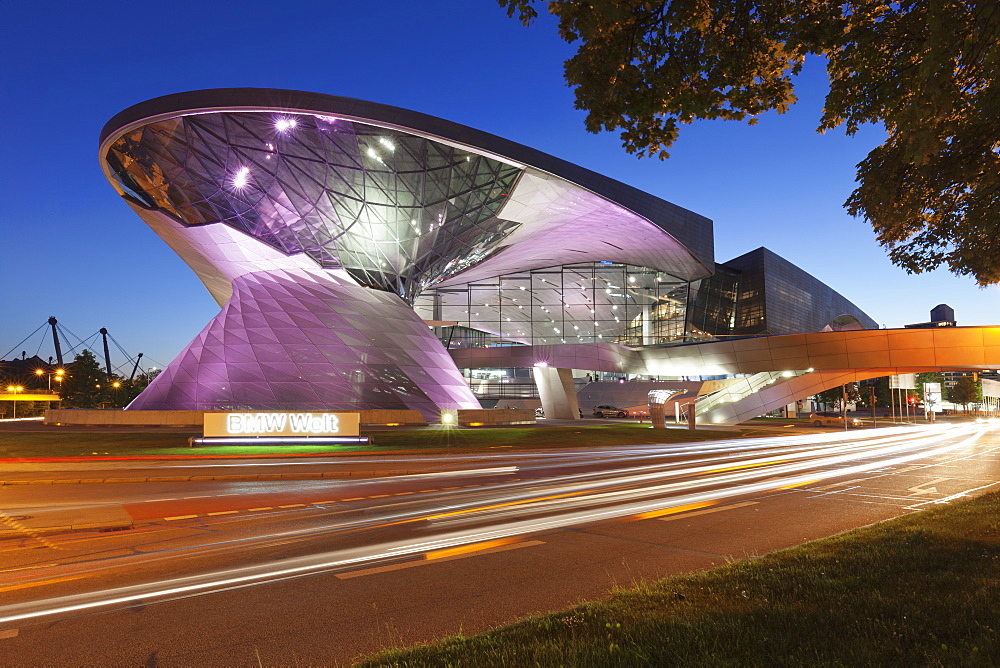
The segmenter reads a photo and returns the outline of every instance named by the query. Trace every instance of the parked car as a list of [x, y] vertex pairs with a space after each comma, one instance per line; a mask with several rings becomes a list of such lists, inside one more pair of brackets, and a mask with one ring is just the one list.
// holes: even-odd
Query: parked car
[[[809, 419], [814, 426], [833, 426], [844, 427], [844, 417], [841, 413], [829, 411], [810, 413]], [[847, 424], [850, 426], [861, 426], [862, 422], [857, 418], [849, 417]]]
[[623, 418], [628, 416], [628, 411], [611, 405], [599, 405], [594, 408], [592, 413], [594, 417], [599, 417], [603, 418], [610, 417], [616, 417]]

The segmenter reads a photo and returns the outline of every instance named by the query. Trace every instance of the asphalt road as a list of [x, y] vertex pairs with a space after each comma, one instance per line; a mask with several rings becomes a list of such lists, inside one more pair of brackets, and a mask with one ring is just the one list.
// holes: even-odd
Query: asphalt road
[[11, 486], [0, 488], [4, 511], [9, 517], [41, 508], [87, 509], [115, 505], [133, 517], [134, 529], [114, 533], [24, 534], [0, 543], [0, 665], [101, 665], [337, 664], [382, 648], [425, 641], [447, 634], [476, 632], [529, 614], [559, 609], [639, 580], [710, 567], [1000, 487], [1000, 437], [983, 427], [969, 425], [878, 430], [708, 443], [471, 455], [410, 475], [387, 478]]

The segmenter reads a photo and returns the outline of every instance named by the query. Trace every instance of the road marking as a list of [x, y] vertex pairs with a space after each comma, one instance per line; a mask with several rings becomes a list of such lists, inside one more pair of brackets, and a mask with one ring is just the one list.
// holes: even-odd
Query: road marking
[[75, 575], [73, 576], [69, 576], [40, 581], [19, 584], [0, 587], [0, 592], [12, 591], [27, 588], [40, 586], [84, 578], [87, 575]]
[[279, 505], [278, 508], [290, 508], [303, 507], [306, 505], [301, 503], [300, 503], [298, 504]]
[[211, 495], [200, 495], [202, 496], [197, 496], [181, 497], [184, 499], [192, 499], [207, 498], [211, 498]]
[[777, 490], [785, 490], [792, 489], [803, 486], [808, 485], [821, 481], [823, 479], [815, 479], [797, 483], [795, 483], [777, 488]]
[[687, 513], [683, 515], [678, 515], [659, 518], [662, 521], [673, 521], [701, 515], [719, 512], [739, 508], [758, 504], [760, 502], [752, 501], [733, 504], [725, 506], [705, 509]]
[[446, 491], [458, 489], [461, 489], [461, 487], [455, 486], [451, 487], [449, 487], [441, 488], [441, 491]]
[[519, 542], [517, 538], [505, 538], [469, 544], [425, 553], [425, 559], [431, 560], [440, 559], [490, 550], [515, 544]]
[[8, 629], [0, 632], [0, 639], [12, 638], [17, 636], [19, 632], [19, 629]]
[[198, 515], [184, 515], [180, 516], [166, 517], [162, 519], [167, 520], [165, 521], [178, 520], [189, 519], [198, 517]]
[[210, 512], [206, 514], [209, 516], [213, 516], [233, 514], [234, 514], [240, 511], [234, 510], [228, 510], [230, 511], [226, 511]]
[[438, 490], [433, 489], [429, 489], [427, 490], [420, 490], [416, 493], [430, 493], [438, 491]]
[[912, 492], [911, 496], [915, 496], [923, 494], [936, 494], [938, 491], [935, 485], [945, 481], [950, 480], [950, 478], [944, 477], [945, 478], [940, 478], [908, 488], [907, 491]]
[[395, 496], [408, 495], [410, 495], [414, 493], [412, 492], [398, 492], [400, 493], [396, 493]]
[[369, 498], [373, 499], [380, 498], [385, 498], [389, 496], [391, 496], [387, 494], [383, 494], [379, 495], [372, 495], [367, 498]]
[[528, 541], [511, 543], [492, 547], [486, 547], [473, 551], [434, 558], [427, 556], [423, 559], [384, 566], [335, 574], [338, 579], [348, 579], [432, 564], [475, 556], [505, 551], [544, 544], [543, 541], [532, 540]]
[[252, 508], [248, 509], [248, 512], [264, 511], [274, 509], [271, 507], [259, 507], [257, 508]]
[[312, 502], [313, 505], [332, 504], [338, 503], [338, 501], [334, 500], [326, 500], [322, 501], [316, 501]]
[[720, 501], [708, 501], [704, 502], [696, 503], [656, 510], [638, 514], [633, 516], [634, 519], [642, 520], [656, 518], [665, 515], [680, 513], [718, 504]]
[[973, 488], [944, 497], [940, 499], [924, 501], [920, 502], [908, 507], [915, 509], [928, 504], [946, 504], [954, 500], [968, 496], [970, 493], [998, 485], [1000, 482], [992, 482], [979, 487]]
[[345, 502], [362, 500], [366, 497], [356, 497], [352, 498], [343, 499], [340, 501]]

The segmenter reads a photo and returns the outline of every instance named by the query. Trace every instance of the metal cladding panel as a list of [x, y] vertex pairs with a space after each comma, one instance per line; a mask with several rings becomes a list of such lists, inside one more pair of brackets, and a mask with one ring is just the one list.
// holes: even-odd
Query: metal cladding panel
[[804, 332], [818, 332], [831, 325], [835, 330], [837, 318], [848, 316], [863, 328], [878, 329], [878, 324], [858, 307], [833, 289], [800, 268], [768, 249], [762, 247], [722, 264], [741, 273], [740, 295], [737, 310], [737, 324], [733, 333], [737, 335], [769, 334], [782, 335]]
[[[222, 310], [171, 364], [130, 404], [129, 409], [155, 410], [308, 409], [415, 409], [432, 419], [440, 408], [479, 408], [479, 404], [455, 365], [444, 355], [436, 357], [434, 365], [420, 364], [428, 352], [442, 346], [411, 309], [396, 297], [340, 281], [320, 270], [289, 269], [245, 274], [233, 280], [233, 294]], [[338, 313], [340, 304], [351, 300], [357, 313], [347, 325]]]

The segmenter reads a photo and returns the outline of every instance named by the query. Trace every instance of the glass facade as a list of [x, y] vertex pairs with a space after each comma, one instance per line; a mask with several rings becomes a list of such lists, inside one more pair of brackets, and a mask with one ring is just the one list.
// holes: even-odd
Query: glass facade
[[491, 281], [452, 288], [439, 288], [426, 291], [413, 305], [425, 320], [458, 324], [439, 327], [439, 336], [450, 347], [478, 347], [494, 345], [538, 345], [572, 343], [617, 343], [632, 346], [659, 344], [690, 340], [690, 329], [686, 324], [689, 284], [659, 270], [611, 262], [590, 262], [554, 267], [501, 276]]
[[421, 290], [471, 267], [504, 247], [503, 240], [520, 225], [495, 217], [522, 171], [517, 167], [419, 136], [326, 116], [269, 112], [232, 112], [182, 116], [151, 123], [124, 134], [110, 146], [106, 158], [121, 190], [149, 208], [165, 211], [187, 226], [223, 222], [288, 254], [306, 253], [324, 267], [344, 267], [360, 284], [396, 293], [410, 304]]
[[716, 271], [711, 277], [693, 282], [690, 289], [689, 306], [689, 337], [701, 340], [708, 340], [715, 337], [731, 336], [736, 328], [736, 306], [741, 284], [740, 273], [722, 265], [716, 265]]
[[607, 342], [631, 346], [665, 345], [774, 334], [786, 334], [858, 327], [877, 328], [877, 324], [853, 304], [804, 271], [764, 248], [718, 266], [711, 277], [688, 283], [655, 269], [610, 262], [597, 262], [566, 265], [501, 276], [493, 280], [462, 286], [427, 290], [413, 305], [425, 320], [458, 324], [436, 327], [439, 338], [450, 348]]

